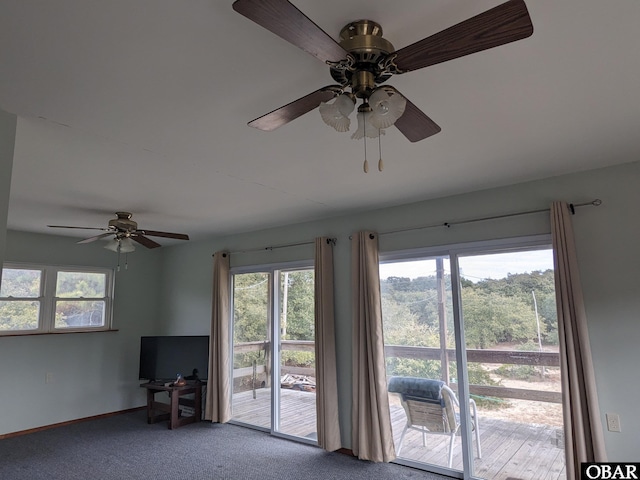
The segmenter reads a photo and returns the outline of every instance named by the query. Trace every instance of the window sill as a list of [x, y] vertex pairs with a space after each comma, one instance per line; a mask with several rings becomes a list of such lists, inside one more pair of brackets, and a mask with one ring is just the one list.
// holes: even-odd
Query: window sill
[[31, 336], [54, 335], [83, 334], [105, 333], [110, 332], [118, 332], [120, 329], [101, 329], [97, 330], [82, 330], [66, 331], [44, 332], [14, 332], [0, 333], [0, 338], [5, 337], [18, 337]]

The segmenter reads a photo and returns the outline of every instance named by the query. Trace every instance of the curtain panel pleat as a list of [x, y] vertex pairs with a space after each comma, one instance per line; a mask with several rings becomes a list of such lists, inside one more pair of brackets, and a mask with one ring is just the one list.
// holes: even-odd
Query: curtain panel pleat
[[389, 462], [396, 458], [394, 447], [390, 415], [385, 365], [379, 274], [378, 235], [371, 232], [358, 232], [352, 238], [352, 320], [353, 324], [352, 391], [352, 451], [358, 458], [378, 462]]
[[205, 419], [213, 422], [224, 423], [231, 419], [230, 342], [230, 271], [230, 255], [226, 252], [217, 252], [214, 254], [213, 275], [212, 309], [209, 356], [209, 372], [207, 385], [205, 409]]
[[334, 296], [333, 257], [333, 247], [328, 238], [320, 237], [315, 239], [315, 280], [314, 284], [315, 292], [315, 340], [317, 431], [318, 443], [320, 447], [328, 451], [334, 451], [341, 448], [341, 440], [338, 410], [336, 354], [335, 340]]
[[581, 462], [602, 462], [607, 460], [591, 354], [588, 330], [577, 260], [570, 212], [567, 204], [563, 202], [554, 202], [551, 207], [551, 217], [558, 325], [561, 365], [561, 373], [565, 438], [566, 478], [578, 478]]

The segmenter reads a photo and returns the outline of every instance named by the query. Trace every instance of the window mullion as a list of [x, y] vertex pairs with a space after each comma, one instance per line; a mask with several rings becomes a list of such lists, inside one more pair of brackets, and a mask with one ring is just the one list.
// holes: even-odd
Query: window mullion
[[45, 332], [51, 332], [53, 329], [54, 323], [55, 301], [56, 271], [50, 267], [46, 267], [43, 271], [43, 298], [41, 318], [40, 317], [41, 325], [41, 330]]

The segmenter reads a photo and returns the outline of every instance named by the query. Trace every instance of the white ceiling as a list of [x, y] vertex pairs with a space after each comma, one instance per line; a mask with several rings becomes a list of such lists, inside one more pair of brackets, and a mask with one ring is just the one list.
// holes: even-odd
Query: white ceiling
[[[385, 172], [377, 172], [377, 141], [367, 143], [371, 172], [362, 172], [363, 144], [325, 126], [316, 110], [271, 133], [249, 128], [246, 122], [333, 82], [326, 65], [233, 11], [230, 0], [0, 0], [0, 109], [19, 115], [8, 219], [10, 229], [87, 236], [92, 232], [48, 229], [46, 224], [105, 226], [116, 210], [132, 211], [141, 228], [188, 233], [193, 239], [303, 221], [487, 188], [640, 159], [640, 53], [638, 35], [640, 4], [639, 0], [526, 0], [535, 29], [531, 38], [392, 78], [390, 82], [443, 128], [441, 133], [412, 145], [393, 127], [381, 138]], [[498, 0], [406, 0], [399, 2], [376, 0], [293, 0], [296, 6], [335, 39], [348, 21], [366, 18], [381, 23], [385, 36], [398, 49], [502, 3]]]

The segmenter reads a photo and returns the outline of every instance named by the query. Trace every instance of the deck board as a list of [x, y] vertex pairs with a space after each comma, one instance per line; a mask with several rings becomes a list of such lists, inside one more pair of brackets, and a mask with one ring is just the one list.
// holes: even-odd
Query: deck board
[[[496, 419], [486, 415], [479, 418], [482, 458], [473, 460], [476, 477], [499, 480], [513, 479], [522, 480], [565, 480], [564, 449], [556, 445], [556, 438], [559, 428], [546, 425], [519, 423]], [[281, 389], [281, 407], [280, 432], [309, 439], [315, 438], [316, 430], [315, 393]], [[426, 434], [427, 448], [423, 447], [420, 432], [409, 430], [406, 435], [401, 452], [402, 458], [439, 466], [447, 466], [449, 439], [448, 435]], [[270, 388], [256, 390], [256, 400], [251, 391], [233, 394], [233, 420], [270, 429]], [[390, 397], [390, 409], [394, 439], [397, 448], [399, 439], [406, 422], [406, 415], [398, 402]], [[462, 470], [461, 438], [457, 436], [454, 445], [453, 469]], [[476, 456], [474, 437], [473, 452]]]

